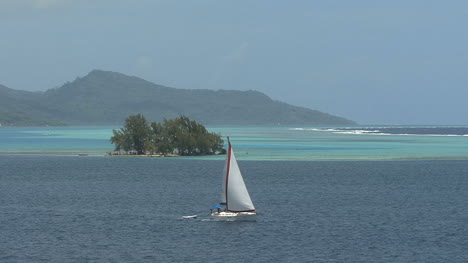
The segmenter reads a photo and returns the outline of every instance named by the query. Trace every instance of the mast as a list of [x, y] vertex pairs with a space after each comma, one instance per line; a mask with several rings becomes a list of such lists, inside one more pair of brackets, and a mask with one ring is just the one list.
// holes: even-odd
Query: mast
[[227, 136], [228, 144], [228, 152], [226, 168], [226, 172], [225, 189], [225, 196], [226, 206], [226, 210], [228, 210], [228, 186], [230, 170], [231, 156], [232, 149], [230, 148], [232, 147], [229, 139], [229, 136]]

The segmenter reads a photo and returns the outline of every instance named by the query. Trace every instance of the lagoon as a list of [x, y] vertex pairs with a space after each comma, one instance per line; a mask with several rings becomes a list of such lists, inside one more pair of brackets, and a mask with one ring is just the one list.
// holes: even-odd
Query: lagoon
[[[457, 127], [435, 126], [431, 127], [413, 126], [335, 127], [331, 127], [239, 126], [208, 127], [208, 131], [220, 133], [224, 137], [229, 135], [234, 146], [239, 160], [286, 161], [345, 160], [403, 160], [426, 159], [468, 159], [468, 127], [463, 126]], [[82, 127], [73, 126], [69, 127], [0, 127], [0, 154], [78, 155], [102, 156], [112, 151], [113, 147], [109, 140], [112, 135], [112, 130], [120, 127], [104, 126], [88, 126]], [[223, 159], [223, 156], [206, 156], [202, 157], [178, 157], [181, 158], [216, 160]]]

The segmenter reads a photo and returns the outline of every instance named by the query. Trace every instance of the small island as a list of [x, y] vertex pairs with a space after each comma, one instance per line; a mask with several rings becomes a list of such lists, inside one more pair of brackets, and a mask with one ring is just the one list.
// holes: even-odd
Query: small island
[[169, 120], [165, 118], [162, 123], [154, 122], [149, 123], [142, 114], [128, 116], [125, 120], [124, 127], [118, 130], [113, 130], [113, 135], [110, 140], [115, 146], [115, 151], [110, 155], [128, 155], [151, 156], [189, 156], [202, 155], [225, 154], [226, 150], [223, 147], [224, 142], [219, 134], [208, 132], [204, 126], [184, 116]]

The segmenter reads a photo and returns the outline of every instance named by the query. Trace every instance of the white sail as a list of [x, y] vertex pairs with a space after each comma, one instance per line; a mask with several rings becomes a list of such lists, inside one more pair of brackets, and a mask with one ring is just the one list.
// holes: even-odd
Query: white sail
[[222, 186], [220, 199], [221, 201], [220, 203], [225, 205], [226, 203], [226, 188], [227, 176], [230, 163], [229, 160], [230, 157], [229, 156], [231, 150], [229, 146], [229, 150], [227, 154], [228, 158], [227, 156], [225, 164], [223, 171], [222, 178]]
[[228, 155], [225, 167], [225, 172], [222, 189], [223, 193], [221, 199], [222, 203], [226, 204], [226, 208], [228, 211], [237, 212], [255, 211], [255, 208], [252, 202], [249, 194], [246, 187], [241, 173], [238, 165], [233, 151], [230, 142], [229, 143]]

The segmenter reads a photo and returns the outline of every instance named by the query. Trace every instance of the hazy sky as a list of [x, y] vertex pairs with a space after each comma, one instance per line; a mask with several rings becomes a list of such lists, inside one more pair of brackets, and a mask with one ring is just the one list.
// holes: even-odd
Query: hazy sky
[[109, 70], [137, 76], [158, 84], [177, 88], [258, 90], [277, 100], [326, 112], [348, 118], [364, 124], [468, 124], [468, 1], [394, 0], [390, 1], [306, 0], [301, 1], [249, 0], [55, 0], [0, 0], [0, 83], [14, 89], [31, 90], [46, 90], [85, 75], [93, 69]]

